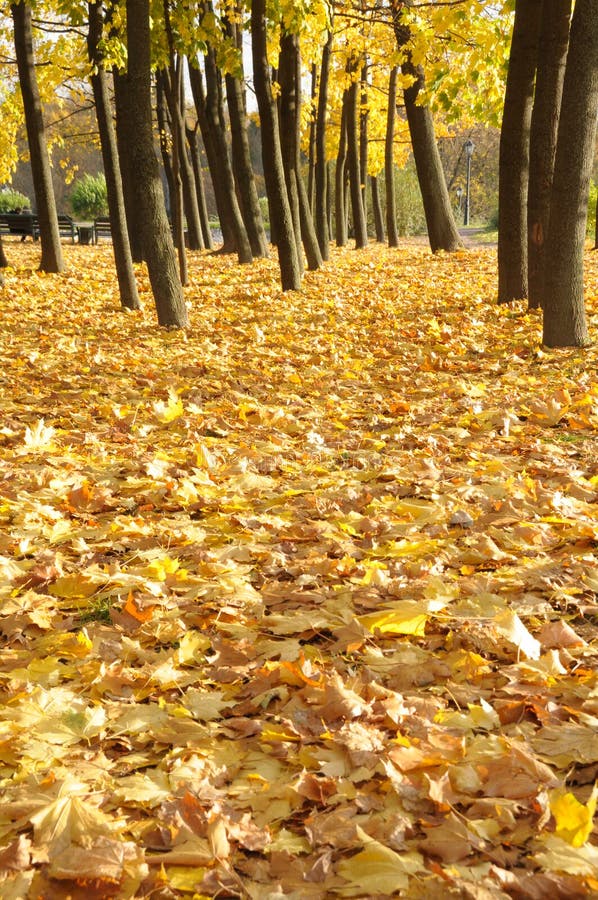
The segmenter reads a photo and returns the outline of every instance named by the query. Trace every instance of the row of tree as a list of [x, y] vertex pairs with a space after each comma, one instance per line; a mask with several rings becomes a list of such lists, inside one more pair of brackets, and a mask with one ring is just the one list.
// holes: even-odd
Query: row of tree
[[583, 261], [590, 181], [596, 150], [596, 127], [598, 116], [598, 0], [577, 0], [572, 13], [572, 0], [517, 0], [501, 133], [500, 157], [498, 262], [499, 266], [499, 302], [528, 297], [530, 308], [544, 307], [544, 343], [549, 346], [585, 346], [588, 342], [583, 283]]
[[[366, 246], [368, 181], [377, 238], [397, 246], [394, 171], [410, 147], [415, 161], [431, 249], [451, 251], [461, 246], [436, 142], [434, 109], [443, 129], [449, 119], [466, 114], [488, 121], [505, 102], [501, 141], [499, 233], [499, 299], [504, 302], [528, 296], [527, 258], [530, 262], [530, 305], [544, 306], [547, 343], [583, 343], [588, 339], [583, 327], [566, 325], [567, 316], [579, 319], [579, 301], [569, 312], [549, 270], [563, 247], [579, 269], [595, 119], [597, 0], [578, 0], [571, 20], [571, 0], [517, 0], [506, 93], [502, 91], [500, 58], [507, 53], [511, 1], [468, 0], [424, 2], [397, 0], [371, 5], [316, 2], [307, 6], [287, 0], [253, 0], [248, 15], [239, 0], [217, 5], [211, 0], [192, 6], [165, 0], [102, 0], [84, 5], [78, 0], [61, 0], [56, 26], [74, 31], [74, 45], [85, 35], [87, 65], [98, 121], [122, 305], [138, 306], [132, 261], [146, 259], [160, 324], [180, 327], [187, 323], [182, 287], [187, 281], [186, 250], [212, 247], [197, 139], [200, 134], [208, 164], [226, 252], [235, 252], [242, 264], [269, 252], [248, 144], [244, 36], [250, 33], [253, 82], [258, 109], [272, 243], [277, 246], [283, 290], [299, 289], [304, 265], [315, 270], [328, 258], [330, 239], [344, 245], [350, 220], [357, 249]], [[18, 80], [23, 100], [42, 243], [42, 269], [60, 271], [62, 263], [33, 51], [33, 24], [30, 4], [24, 0], [11, 6]], [[158, 162], [153, 150], [157, 122], [173, 222], [167, 218]], [[566, 173], [575, 180], [559, 188], [556, 128], [560, 119]], [[577, 204], [572, 232], [563, 234], [568, 218], [555, 210], [557, 199]], [[565, 144], [575, 134], [584, 150], [574, 164]], [[184, 84], [190, 85], [195, 115], [189, 118]], [[311, 96], [301, 101], [306, 74], [311, 78]], [[567, 86], [569, 74], [583, 83], [583, 92]], [[301, 153], [308, 159], [308, 179], [302, 178]], [[386, 190], [383, 204], [377, 178], [382, 171]]]

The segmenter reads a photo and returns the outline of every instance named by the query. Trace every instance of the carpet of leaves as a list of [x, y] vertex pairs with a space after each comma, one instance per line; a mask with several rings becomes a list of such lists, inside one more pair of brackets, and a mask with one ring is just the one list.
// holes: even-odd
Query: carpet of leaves
[[[240, 267], [231, 258], [200, 253], [191, 260], [191, 327], [187, 334], [158, 330], [146, 279], [139, 273], [145, 311], [126, 315], [118, 310], [110, 247], [64, 247], [70, 270], [60, 277], [37, 273], [37, 247], [10, 243], [0, 342], [0, 890], [1, 898], [328, 898], [573, 898], [598, 895], [598, 831], [592, 828], [598, 772], [598, 566], [598, 351], [542, 351], [539, 315], [495, 304], [495, 250], [485, 249], [434, 257], [422, 247], [336, 251], [322, 271], [307, 274], [302, 293], [281, 295], [273, 260]], [[588, 307], [593, 334], [598, 324], [598, 258], [587, 252]]]

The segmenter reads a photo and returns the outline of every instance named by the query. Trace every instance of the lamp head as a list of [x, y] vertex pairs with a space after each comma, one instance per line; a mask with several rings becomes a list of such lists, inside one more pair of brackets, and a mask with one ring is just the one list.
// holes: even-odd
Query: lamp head
[[474, 149], [474, 145], [472, 141], [469, 138], [464, 144], [464, 150], [467, 157], [470, 158], [473, 154]]

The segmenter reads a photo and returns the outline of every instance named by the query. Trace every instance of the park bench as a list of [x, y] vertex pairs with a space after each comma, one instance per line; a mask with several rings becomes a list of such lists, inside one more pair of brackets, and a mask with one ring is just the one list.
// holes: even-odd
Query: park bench
[[20, 235], [22, 241], [29, 235], [34, 240], [39, 239], [39, 228], [37, 216], [30, 212], [26, 212], [18, 213], [15, 212], [11, 213], [0, 213], [0, 234], [7, 235]]
[[59, 232], [61, 237], [70, 237], [73, 243], [79, 238], [79, 230], [73, 219], [69, 215], [63, 214], [58, 214], [58, 220]]
[[111, 231], [111, 226], [109, 217], [97, 217], [94, 222], [94, 242], [97, 243], [99, 238], [106, 238], [111, 239], [112, 236]]

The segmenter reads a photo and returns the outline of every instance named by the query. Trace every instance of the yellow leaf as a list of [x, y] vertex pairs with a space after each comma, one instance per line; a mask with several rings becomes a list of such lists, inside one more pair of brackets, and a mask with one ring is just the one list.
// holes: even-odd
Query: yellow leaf
[[78, 573], [74, 573], [59, 577], [53, 584], [49, 586], [48, 591], [51, 595], [66, 599], [89, 597], [95, 593], [99, 586], [98, 582], [87, 577], [86, 575]]
[[556, 835], [574, 847], [581, 847], [588, 839], [593, 829], [593, 819], [595, 814], [598, 797], [598, 785], [595, 785], [587, 804], [581, 804], [571, 792], [554, 792], [550, 799], [550, 808], [556, 824]]
[[347, 860], [341, 861], [337, 868], [338, 874], [349, 882], [348, 886], [339, 890], [345, 896], [366, 896], [376, 894], [393, 894], [408, 887], [410, 882], [409, 876], [424, 870], [423, 857], [416, 851], [412, 851], [397, 853], [379, 842], [372, 839], [358, 827], [357, 832], [366, 845], [361, 852]]
[[156, 401], [153, 405], [153, 409], [156, 416], [162, 423], [167, 424], [180, 417], [184, 414], [184, 409], [182, 401], [175, 393], [170, 392], [166, 404], [163, 400]]
[[541, 654], [541, 645], [529, 632], [517, 614], [510, 610], [506, 610], [493, 618], [492, 622], [497, 631], [511, 643], [515, 645], [520, 652], [529, 659], [539, 659]]
[[165, 581], [168, 575], [173, 574], [179, 569], [179, 561], [166, 556], [161, 559], [153, 560], [147, 567], [145, 571], [148, 577], [155, 581]]
[[419, 605], [405, 601], [393, 609], [359, 616], [358, 621], [373, 634], [377, 632], [383, 635], [406, 634], [421, 636], [425, 635], [425, 626], [428, 619], [428, 615], [421, 613]]

